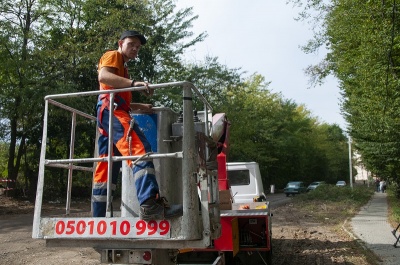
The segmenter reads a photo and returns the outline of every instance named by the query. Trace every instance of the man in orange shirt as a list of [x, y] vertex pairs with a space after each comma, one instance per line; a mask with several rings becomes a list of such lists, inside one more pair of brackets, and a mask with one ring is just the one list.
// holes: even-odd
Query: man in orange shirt
[[[138, 32], [133, 30], [129, 30], [122, 33], [121, 37], [118, 42], [118, 50], [111, 51], [107, 51], [100, 59], [98, 67], [98, 78], [100, 86], [100, 90], [106, 90], [124, 88], [136, 86], [144, 86], [148, 89], [144, 93], [149, 96], [152, 93], [147, 82], [131, 80], [128, 75], [127, 66], [127, 62], [136, 58], [140, 49], [146, 42], [146, 38]], [[129, 156], [142, 155], [151, 152], [151, 147], [145, 136], [130, 115], [131, 108], [140, 109], [152, 109], [150, 104], [131, 103], [132, 99], [132, 92], [124, 92], [116, 93], [114, 99], [113, 142], [114, 146], [113, 151], [115, 156]], [[167, 205], [165, 198], [160, 197], [158, 184], [156, 180], [154, 165], [152, 161], [140, 161], [134, 165], [129, 159], [127, 162], [132, 169], [138, 198], [140, 205], [140, 218], [144, 220], [160, 219], [181, 216], [183, 212], [182, 205]], [[93, 209], [93, 217], [104, 217], [106, 212], [107, 190], [107, 182], [108, 162], [99, 162], [95, 170], [92, 195]], [[99, 157], [106, 157], [108, 153], [109, 103], [109, 94], [100, 94], [97, 106], [97, 123], [100, 133], [98, 141]], [[117, 181], [118, 173], [121, 167], [121, 162], [113, 162], [112, 179], [113, 187], [115, 187]]]

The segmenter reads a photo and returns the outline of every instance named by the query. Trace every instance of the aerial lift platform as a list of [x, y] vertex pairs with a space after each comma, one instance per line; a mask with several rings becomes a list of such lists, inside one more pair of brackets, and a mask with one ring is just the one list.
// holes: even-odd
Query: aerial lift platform
[[[77, 115], [90, 120], [95, 128], [96, 117], [59, 102], [64, 99], [78, 97], [96, 97], [100, 94], [110, 93], [110, 106], [113, 106], [115, 92], [144, 90], [146, 87], [136, 87], [114, 90], [107, 90], [51, 95], [45, 97], [44, 123], [32, 236], [36, 239], [45, 239], [47, 247], [93, 247], [101, 254], [101, 262], [116, 264], [144, 264], [163, 265], [178, 264], [178, 255], [186, 253], [212, 253], [210, 260], [202, 264], [228, 264], [226, 260], [235, 256], [240, 251], [260, 251], [271, 254], [269, 213], [267, 207], [262, 210], [256, 209], [259, 205], [244, 212], [238, 209], [221, 210], [222, 203], [232, 203], [228, 184], [221, 190], [221, 182], [218, 178], [219, 172], [226, 171], [226, 157], [220, 153], [227, 122], [225, 115], [212, 115], [212, 108], [194, 85], [188, 82], [174, 82], [161, 84], [151, 85], [151, 89], [169, 89], [178, 87], [182, 88], [182, 110], [180, 114], [168, 108], [158, 107], [153, 108], [153, 113], [132, 113], [132, 117], [137, 121], [152, 145], [153, 152], [142, 156], [113, 156], [113, 145], [111, 140], [108, 144], [108, 157], [74, 158], [75, 135], [78, 124]], [[139, 209], [132, 172], [125, 160], [135, 161], [153, 159], [161, 195], [167, 197], [170, 204], [183, 204], [183, 216], [174, 219], [145, 221], [138, 218]], [[80, 170], [93, 172], [93, 164], [102, 161], [108, 162], [107, 212], [104, 218], [93, 218], [91, 212], [75, 213], [71, 211], [71, 193], [74, 171]], [[46, 216], [42, 213], [46, 167], [65, 168], [68, 172], [68, 184], [66, 188], [66, 213], [59, 216]], [[68, 158], [50, 158], [46, 156], [49, 122], [52, 107], [58, 107], [71, 113], [71, 125], [70, 150]], [[111, 178], [112, 166], [115, 161], [122, 161], [121, 205], [119, 211], [113, 211]], [[258, 236], [240, 235], [238, 225], [248, 225], [250, 221], [254, 226]], [[198, 112], [193, 107], [194, 97], [203, 103], [204, 109]], [[180, 264], [197, 264], [197, 259], [187, 256]], [[111, 107], [109, 124], [113, 123], [113, 111]], [[228, 197], [224, 202], [220, 201], [220, 193]], [[112, 139], [113, 131], [110, 125], [108, 138]], [[240, 248], [240, 236], [245, 238]]]

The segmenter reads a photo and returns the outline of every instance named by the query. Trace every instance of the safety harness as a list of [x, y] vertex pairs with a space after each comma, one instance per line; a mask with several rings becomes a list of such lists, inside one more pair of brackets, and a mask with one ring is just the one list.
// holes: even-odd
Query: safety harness
[[[104, 109], [110, 109], [110, 94], [100, 94], [99, 97], [99, 101], [103, 102], [102, 103], [100, 108], [98, 121], [101, 125], [102, 121], [102, 117]], [[130, 106], [126, 102], [119, 94], [115, 94], [114, 103], [114, 110], [121, 110], [126, 111], [128, 114], [131, 110]], [[100, 128], [98, 128], [101, 134], [107, 137], [108, 137], [108, 133], [102, 128], [98, 127]]]

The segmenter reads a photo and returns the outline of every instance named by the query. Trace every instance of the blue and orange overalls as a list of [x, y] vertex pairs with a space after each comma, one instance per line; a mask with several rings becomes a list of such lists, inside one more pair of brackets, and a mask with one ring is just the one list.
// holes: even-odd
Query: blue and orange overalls
[[[130, 156], [141, 155], [151, 152], [151, 146], [143, 133], [139, 128], [138, 124], [134, 123], [133, 128], [129, 129], [132, 118], [130, 114], [130, 104], [133, 94], [129, 91], [115, 94], [115, 103], [113, 125], [113, 155], [118, 156]], [[132, 169], [139, 203], [141, 204], [151, 197], [155, 197], [159, 192], [159, 188], [156, 179], [154, 166], [152, 161], [140, 161], [134, 165], [128, 159], [127, 163]], [[93, 217], [104, 217], [106, 213], [107, 191], [107, 186], [108, 162], [98, 162], [94, 175], [92, 195], [93, 213]], [[109, 103], [109, 94], [100, 94], [97, 106], [97, 124], [100, 134], [98, 141], [98, 147], [99, 157], [108, 157]], [[101, 58], [99, 62], [98, 71], [103, 67], [111, 67], [117, 69], [117, 74], [124, 77], [128, 78], [128, 74], [127, 69], [124, 65], [123, 56], [117, 51], [107, 51]], [[115, 187], [122, 162], [113, 162], [112, 177], [112, 186]], [[115, 89], [100, 82], [100, 90], [104, 90]], [[129, 135], [131, 138], [130, 142], [127, 140]]]

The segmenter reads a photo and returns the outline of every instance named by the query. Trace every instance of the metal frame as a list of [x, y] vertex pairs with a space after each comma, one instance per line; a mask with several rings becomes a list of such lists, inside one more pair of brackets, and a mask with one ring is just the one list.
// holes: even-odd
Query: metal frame
[[[182, 159], [183, 193], [183, 217], [172, 221], [173, 232], [177, 237], [166, 240], [120, 240], [109, 239], [105, 240], [91, 238], [83, 239], [64, 239], [56, 238], [47, 240], [47, 246], [72, 246], [114, 248], [132, 248], [132, 242], [135, 241], [135, 248], [152, 248], [157, 241], [157, 247], [169, 249], [191, 247], [199, 248], [209, 246], [216, 233], [211, 232], [217, 225], [215, 220], [210, 221], [209, 206], [207, 194], [211, 192], [212, 198], [216, 199], [215, 203], [219, 203], [218, 198], [218, 185], [209, 184], [212, 177], [207, 175], [207, 169], [199, 170], [196, 161], [195, 134], [193, 116], [192, 90], [204, 105], [204, 113], [208, 113], [212, 108], [194, 85], [189, 82], [174, 82], [161, 84], [150, 85], [150, 89], [157, 89], [180, 86], [183, 90], [183, 113], [184, 119], [183, 123], [182, 152], [159, 154], [150, 154], [144, 159], [167, 158], [177, 158]], [[105, 218], [110, 218], [111, 192], [111, 183], [112, 161], [133, 160], [141, 156], [128, 156], [120, 157], [112, 155], [113, 142], [109, 140], [109, 154], [107, 158], [88, 158], [74, 159], [74, 150], [76, 114], [95, 121], [95, 117], [65, 105], [56, 101], [57, 99], [105, 94], [110, 94], [110, 105], [113, 106], [115, 93], [120, 92], [145, 90], [145, 87], [133, 87], [116, 90], [106, 90], [74, 93], [50, 95], [45, 97], [44, 121], [37, 190], [33, 223], [32, 238], [46, 238], [44, 230], [54, 227], [53, 218], [42, 217], [41, 213], [43, 198], [45, 166], [58, 167], [68, 169], [68, 184], [66, 214], [70, 214], [71, 191], [73, 170], [93, 171], [92, 167], [75, 166], [76, 163], [90, 163], [104, 161], [109, 162], [108, 175], [107, 213]], [[72, 113], [71, 144], [69, 159], [47, 159], [46, 157], [49, 103], [62, 108]], [[110, 109], [109, 131], [110, 139], [112, 139], [113, 108]], [[197, 182], [200, 182], [201, 215], [199, 215], [199, 207], [197, 187]], [[208, 115], [205, 115], [205, 135], [209, 134], [209, 127]], [[211, 218], [219, 218], [219, 211], [211, 214]]]

